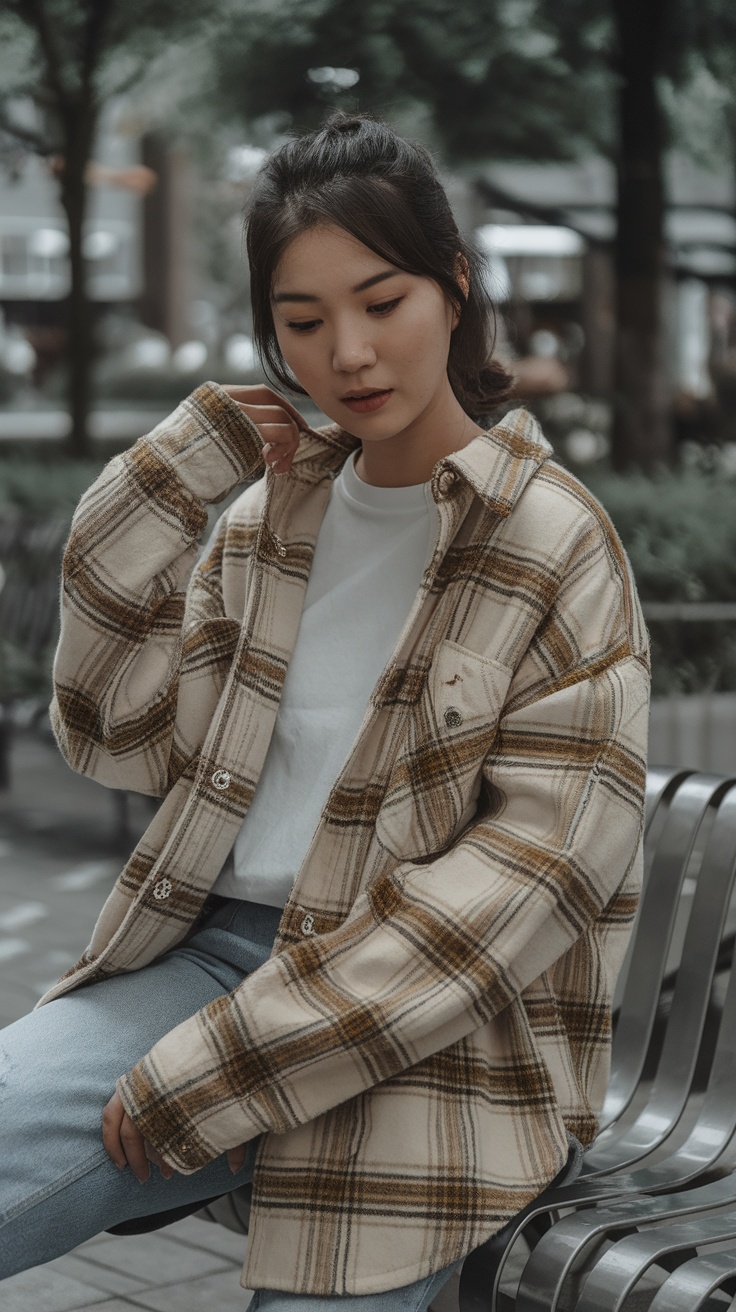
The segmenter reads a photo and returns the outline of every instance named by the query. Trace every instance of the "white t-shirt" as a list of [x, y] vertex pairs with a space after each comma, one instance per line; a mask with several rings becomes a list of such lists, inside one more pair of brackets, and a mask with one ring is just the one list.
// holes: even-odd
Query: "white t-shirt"
[[379, 488], [363, 482], [355, 472], [356, 451], [347, 460], [334, 484], [318, 537], [294, 652], [287, 672], [271, 742], [251, 805], [235, 842], [233, 857], [217, 878], [213, 893], [283, 907], [310, 843], [325, 802], [355, 740], [371, 693], [391, 654], [413, 602], [433, 546], [433, 502], [429, 483], [400, 488]]

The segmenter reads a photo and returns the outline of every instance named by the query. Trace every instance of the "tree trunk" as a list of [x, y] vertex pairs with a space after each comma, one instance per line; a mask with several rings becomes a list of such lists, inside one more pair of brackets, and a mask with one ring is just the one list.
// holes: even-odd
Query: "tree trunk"
[[64, 116], [65, 167], [62, 175], [60, 197], [68, 223], [71, 286], [67, 306], [70, 432], [67, 441], [67, 451], [72, 457], [87, 458], [90, 454], [89, 419], [94, 340], [93, 321], [94, 309], [88, 293], [86, 264], [83, 253], [84, 225], [87, 207], [86, 167], [90, 157], [97, 119], [90, 105], [77, 106]]
[[619, 105], [619, 145], [617, 167], [617, 233], [614, 250], [616, 286], [616, 323], [614, 413], [612, 463], [619, 470], [637, 465], [650, 470], [671, 460], [671, 422], [664, 354], [663, 299], [666, 258], [664, 227], [665, 204], [663, 171], [664, 125], [656, 89], [667, 0], [614, 0], [613, 7], [618, 39]]

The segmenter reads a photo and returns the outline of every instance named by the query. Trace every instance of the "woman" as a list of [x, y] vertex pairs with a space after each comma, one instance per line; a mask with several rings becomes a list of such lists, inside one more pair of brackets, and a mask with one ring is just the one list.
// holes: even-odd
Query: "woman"
[[[194, 1204], [254, 1179], [253, 1210], [243, 1282], [269, 1310], [327, 1295], [368, 1309], [423, 1308], [466, 1254], [575, 1163], [580, 1144], [591, 1141], [607, 1080], [611, 997], [639, 893], [649, 678], [648, 637], [625, 553], [603, 509], [574, 477], [557, 465], [533, 417], [518, 409], [487, 431], [479, 420], [505, 397], [509, 379], [490, 359], [489, 307], [477, 258], [459, 234], [427, 153], [369, 119], [340, 117], [275, 152], [258, 178], [247, 227], [256, 340], [276, 382], [307, 394], [335, 423], [315, 432], [275, 391], [204, 384], [150, 435], [111, 463], [80, 503], [64, 561], [62, 633], [55, 666], [54, 731], [69, 763], [104, 783], [164, 798], [101, 913], [86, 954], [30, 1015], [5, 1031], [0, 1123], [8, 1136], [0, 1256], [2, 1275], [45, 1260], [128, 1218]], [[224, 514], [199, 561], [207, 506], [255, 478]]]

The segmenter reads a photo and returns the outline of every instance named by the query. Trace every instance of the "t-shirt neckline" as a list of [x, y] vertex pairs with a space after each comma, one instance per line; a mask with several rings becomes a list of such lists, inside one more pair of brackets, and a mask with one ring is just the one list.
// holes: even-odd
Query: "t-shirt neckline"
[[344, 463], [336, 482], [344, 496], [349, 500], [371, 509], [403, 511], [426, 508], [427, 490], [431, 487], [429, 482], [402, 487], [379, 487], [365, 482], [358, 475], [355, 469], [355, 463], [361, 449], [357, 448], [348, 457]]

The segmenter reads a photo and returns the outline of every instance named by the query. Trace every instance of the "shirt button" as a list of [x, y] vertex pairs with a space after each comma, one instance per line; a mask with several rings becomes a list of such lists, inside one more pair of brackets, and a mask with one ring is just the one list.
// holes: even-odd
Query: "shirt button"
[[164, 900], [168, 898], [172, 891], [172, 882], [167, 878], [163, 878], [157, 882], [153, 890], [153, 895], [156, 900]]
[[444, 719], [445, 723], [448, 728], [454, 728], [460, 726], [463, 721], [462, 713], [455, 707], [449, 707], [444, 713]]
[[231, 774], [226, 770], [220, 769], [213, 773], [211, 782], [216, 789], [223, 791], [229, 788], [231, 781]]
[[301, 927], [302, 933], [306, 936], [313, 936], [317, 933], [314, 927], [314, 918], [312, 914], [308, 913], [304, 917], [301, 923]]
[[277, 553], [282, 558], [287, 555], [287, 548], [279, 538], [273, 533], [273, 538]]
[[457, 480], [457, 476], [452, 470], [446, 469], [440, 473], [438, 480], [438, 487], [441, 495], [446, 496], [450, 494], [455, 488]]

